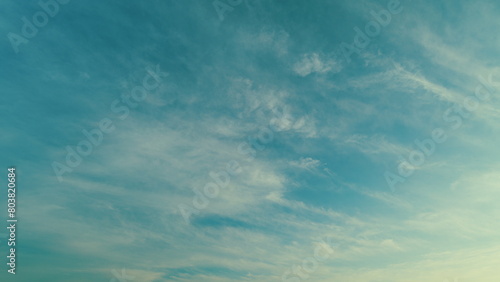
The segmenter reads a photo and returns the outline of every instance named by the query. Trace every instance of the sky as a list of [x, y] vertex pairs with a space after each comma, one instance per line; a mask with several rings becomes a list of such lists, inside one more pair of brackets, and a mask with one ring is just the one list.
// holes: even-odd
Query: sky
[[121, 1], [8, 1], [1, 1], [0, 26], [4, 36], [0, 44], [1, 165], [6, 176], [1, 176], [1, 221], [7, 226], [7, 168], [16, 167], [16, 275], [7, 272], [9, 229], [0, 230], [1, 281], [102, 282], [221, 281], [295, 281], [389, 282], [410, 281], [488, 282], [500, 280], [500, 211], [497, 200], [500, 195], [500, 125], [500, 40], [499, 1], [318, 0]]

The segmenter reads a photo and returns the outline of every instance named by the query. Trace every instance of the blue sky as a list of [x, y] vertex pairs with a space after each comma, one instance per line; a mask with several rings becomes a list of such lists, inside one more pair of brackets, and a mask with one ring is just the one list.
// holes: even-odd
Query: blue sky
[[[328, 1], [140, 1], [113, 1], [58, 2], [58, 10], [24, 43], [11, 43], [12, 33], [23, 36], [23, 16], [30, 21], [42, 8], [36, 3], [2, 2], [1, 24], [4, 40], [0, 47], [1, 59], [2, 167], [16, 166], [18, 174], [18, 263], [16, 276], [7, 273], [5, 263], [0, 274], [2, 281], [358, 281], [374, 282], [411, 281], [499, 281], [500, 215], [496, 199], [500, 196], [499, 132], [500, 104], [499, 3], [495, 1]], [[74, 150], [88, 138], [81, 131], [99, 130], [102, 120], [110, 121], [114, 130], [102, 134], [102, 140], [72, 168], [67, 164], [67, 145]], [[390, 20], [361, 48], [349, 55], [346, 46], [356, 47], [357, 28], [366, 33], [366, 26], [376, 20], [372, 12], [390, 15]], [[436, 129], [446, 136], [445, 142], [433, 142], [432, 152], [426, 155], [414, 140], [431, 140]], [[142, 101], [131, 102], [130, 94], [144, 86], [145, 80], [155, 84]], [[327, 242], [332, 251], [325, 260], [317, 260], [314, 251]], [[7, 256], [6, 229], [0, 233], [0, 251]], [[408, 169], [411, 157], [425, 156], [423, 162]], [[58, 176], [53, 164], [69, 170]], [[303, 262], [315, 258], [314, 271]], [[228, 173], [228, 165], [237, 167], [237, 173]]]

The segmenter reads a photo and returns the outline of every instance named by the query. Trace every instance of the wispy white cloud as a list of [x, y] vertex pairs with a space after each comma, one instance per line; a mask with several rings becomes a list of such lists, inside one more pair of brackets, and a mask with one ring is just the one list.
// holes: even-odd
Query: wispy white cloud
[[320, 73], [320, 74], [329, 72], [336, 73], [342, 70], [341, 64], [335, 60], [324, 55], [321, 55], [317, 53], [311, 53], [302, 55], [300, 60], [294, 64], [293, 68], [294, 72], [301, 76], [307, 76], [312, 73]]
[[299, 167], [299, 168], [311, 170], [316, 168], [320, 165], [320, 161], [312, 158], [310, 157], [306, 157], [308, 158], [301, 158], [297, 161], [289, 161], [290, 165]]

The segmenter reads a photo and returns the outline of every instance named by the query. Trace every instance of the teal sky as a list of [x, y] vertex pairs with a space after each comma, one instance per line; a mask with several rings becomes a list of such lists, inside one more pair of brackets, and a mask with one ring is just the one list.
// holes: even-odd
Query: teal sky
[[[500, 2], [496, 1], [377, 1], [222, 0], [218, 1], [74, 1], [58, 5], [58, 9], [33, 37], [20, 41], [24, 17], [32, 23], [34, 15], [43, 9], [35, 2], [2, 1], [0, 22], [4, 38], [0, 46], [1, 121], [1, 161], [5, 176], [1, 176], [0, 220], [7, 227], [7, 166], [17, 167], [17, 275], [7, 274], [7, 229], [0, 230], [1, 281], [79, 282], [98, 281], [311, 281], [378, 282], [422, 281], [487, 282], [500, 280], [500, 209], [497, 202], [500, 195], [500, 95]], [[102, 133], [102, 139], [92, 145], [92, 150], [72, 167], [67, 161], [68, 147], [78, 154], [78, 144], [93, 144], [82, 131]], [[327, 242], [333, 251], [312, 270], [302, 263], [315, 257], [315, 249]], [[146, 83], [150, 86], [142, 101], [134, 100]], [[380, 26], [375, 15], [391, 15]], [[416, 145], [415, 140], [424, 141], [427, 151]], [[369, 28], [370, 22], [381, 28], [377, 33]]]

